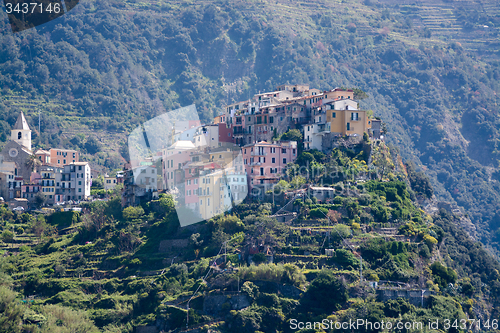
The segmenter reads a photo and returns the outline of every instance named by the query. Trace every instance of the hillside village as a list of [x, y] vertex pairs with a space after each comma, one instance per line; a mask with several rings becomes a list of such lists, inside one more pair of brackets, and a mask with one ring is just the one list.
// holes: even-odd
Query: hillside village
[[[248, 193], [260, 198], [283, 177], [287, 165], [297, 159], [300, 150], [328, 151], [332, 149], [339, 138], [344, 137], [355, 142], [360, 141], [365, 133], [376, 140], [381, 138], [381, 121], [365, 110], [360, 109], [352, 89], [337, 88], [330, 91], [323, 91], [304, 85], [292, 85], [286, 84], [277, 87], [275, 91], [256, 94], [249, 100], [227, 105], [221, 114], [215, 117], [211, 124], [202, 125], [200, 121], [183, 121], [173, 125], [172, 145], [164, 147], [161, 153], [144, 162], [138, 170], [127, 163], [123, 171], [112, 177], [104, 175], [104, 190], [111, 190], [118, 184], [123, 183], [122, 206], [137, 205], [142, 201], [156, 199], [159, 193], [167, 191], [175, 195], [180, 204], [195, 213], [201, 219], [207, 219], [244, 200]], [[79, 151], [56, 148], [32, 150], [31, 131], [22, 111], [11, 131], [11, 137], [1, 154], [0, 184], [0, 195], [12, 208], [23, 209], [56, 205], [90, 199], [93, 173], [88, 162], [81, 162]], [[286, 139], [290, 130], [299, 130], [303, 139]]]
[[10, 141], [5, 146], [0, 155], [0, 195], [4, 201], [8, 202], [10, 207], [17, 210], [23, 210], [37, 206], [59, 204], [65, 202], [73, 202], [87, 199], [90, 195], [90, 189], [92, 184], [90, 163], [79, 161], [79, 152], [75, 150], [52, 148], [48, 150], [39, 149], [32, 151], [31, 130], [22, 111], [21, 111], [16, 122], [11, 131]]
[[[499, 300], [498, 264], [459, 227], [462, 218], [453, 205], [439, 205], [432, 211], [423, 205], [435, 202], [429, 180], [385, 144], [380, 120], [360, 108], [352, 90], [338, 89], [323, 92], [303, 86], [284, 85], [269, 93], [256, 95], [250, 100], [230, 105], [208, 125], [196, 121], [175, 122], [170, 139], [159, 153], [142, 161], [130, 161], [118, 177], [105, 177], [104, 189], [111, 189], [123, 180], [123, 191], [115, 191], [106, 199], [80, 203], [81, 211], [60, 211], [49, 214], [15, 213], [0, 206], [0, 216], [3, 220], [2, 244], [5, 266], [12, 278], [12, 293], [34, 307], [23, 306], [22, 326], [48, 327], [54, 303], [66, 311], [79, 311], [89, 316], [87, 321], [105, 332], [184, 332], [244, 332], [291, 332], [290, 319], [328, 316], [335, 322], [372, 316], [378, 320], [402, 321], [401, 314], [423, 322], [437, 318], [489, 318], [496, 312], [488, 306]], [[91, 198], [83, 180], [92, 179], [88, 162], [80, 162], [78, 152], [56, 149], [31, 151], [29, 128], [21, 112], [2, 157], [4, 173], [22, 184], [8, 186], [15, 205], [45, 195], [44, 201], [55, 205], [62, 200], [77, 200], [82, 178], [82, 200]], [[17, 195], [10, 188], [21, 188]], [[19, 154], [8, 154], [14, 148]]]
[[[354, 143], [362, 141], [365, 134], [376, 140], [381, 140], [381, 121], [374, 118], [371, 112], [361, 109], [352, 89], [338, 88], [328, 91], [311, 88], [307, 85], [294, 85], [287, 84], [276, 87], [275, 91], [256, 94], [249, 100], [227, 105], [222, 113], [214, 118], [211, 124], [203, 125], [198, 121], [183, 121], [173, 124], [172, 144], [134, 169], [128, 164], [125, 170], [122, 206], [137, 205], [143, 200], [150, 200], [158, 196], [158, 191], [168, 191], [175, 195], [180, 205], [191, 211], [201, 219], [207, 219], [242, 201], [249, 194], [260, 199], [284, 177], [287, 165], [294, 162], [299, 155], [299, 151], [329, 151], [337, 145], [340, 138], [344, 138]], [[292, 138], [288, 134], [301, 132], [301, 138]], [[162, 161], [160, 170], [156, 169], [158, 159]], [[162, 181], [157, 181], [159, 174]]]

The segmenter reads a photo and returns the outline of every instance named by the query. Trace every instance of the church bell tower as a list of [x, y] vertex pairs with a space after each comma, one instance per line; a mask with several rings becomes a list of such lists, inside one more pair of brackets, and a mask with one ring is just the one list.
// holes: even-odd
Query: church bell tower
[[22, 111], [21, 111], [15, 124], [11, 132], [11, 140], [16, 142], [31, 151], [31, 131], [26, 120], [24, 115]]

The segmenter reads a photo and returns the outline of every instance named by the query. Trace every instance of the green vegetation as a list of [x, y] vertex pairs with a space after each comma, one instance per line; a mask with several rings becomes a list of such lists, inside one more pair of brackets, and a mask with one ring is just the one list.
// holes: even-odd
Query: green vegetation
[[[318, 168], [335, 167], [339, 171], [325, 186], [331, 186], [337, 196], [322, 201], [305, 196], [293, 199], [287, 208], [299, 213], [290, 223], [280, 223], [270, 216], [286, 204], [284, 194], [277, 199], [275, 208], [269, 202], [245, 201], [232, 211], [203, 223], [180, 229], [172, 197], [162, 194], [160, 198], [136, 207], [120, 208], [120, 197], [85, 204], [84, 213], [58, 212], [48, 215], [29, 213], [15, 214], [4, 206], [0, 207], [2, 250], [11, 254], [0, 258], [0, 287], [3, 327], [10, 332], [64, 332], [84, 330], [91, 332], [132, 332], [137, 326], [158, 325], [165, 330], [185, 327], [188, 314], [186, 308], [190, 298], [189, 326], [209, 324], [218, 332], [290, 331], [290, 317], [306, 321], [318, 318], [346, 321], [353, 319], [427, 321], [448, 318], [492, 318], [499, 312], [500, 266], [478, 243], [474, 243], [456, 224], [459, 217], [442, 210], [431, 216], [418, 207], [419, 197], [403, 167], [396, 168], [399, 157], [384, 149], [388, 165], [362, 164], [363, 142], [360, 146], [336, 148], [328, 154], [311, 153]], [[396, 290], [431, 290], [434, 294], [425, 298], [425, 307], [411, 299], [382, 299], [368, 282], [399, 286]], [[315, 185], [316, 176], [308, 175], [302, 181]], [[293, 191], [292, 187], [282, 181], [283, 187]], [[413, 184], [421, 190], [421, 181]], [[354, 165], [367, 165], [356, 170]], [[359, 279], [362, 267], [364, 280]]]
[[[78, 11], [24, 34], [3, 34], [0, 38], [0, 52], [3, 69], [0, 74], [0, 141], [6, 141], [20, 109], [24, 110], [32, 128], [36, 128], [39, 108], [42, 112], [40, 134], [33, 133], [34, 145], [42, 147], [62, 147], [79, 149], [85, 158], [112, 170], [120, 166], [127, 154], [125, 135], [140, 123], [165, 111], [193, 103], [197, 105], [202, 120], [207, 122], [220, 111], [219, 105], [245, 99], [258, 91], [269, 91], [279, 84], [298, 82], [324, 89], [340, 86], [353, 87], [362, 109], [370, 109], [387, 123], [383, 129], [389, 142], [400, 148], [404, 158], [414, 161], [416, 172], [409, 171], [417, 195], [430, 196], [428, 182], [418, 173], [425, 172], [439, 199], [454, 202], [466, 209], [477, 229], [477, 238], [494, 250], [499, 247], [500, 222], [495, 214], [500, 208], [497, 198], [500, 192], [498, 171], [499, 137], [498, 103], [500, 70], [498, 58], [498, 31], [500, 12], [495, 1], [448, 2], [430, 5], [426, 3], [401, 5], [392, 2], [360, 1], [345, 2], [327, 1], [311, 6], [305, 4], [258, 1], [230, 2], [224, 1], [187, 3], [116, 1], [80, 3]], [[377, 163], [386, 163], [384, 156], [378, 156]]]
[[[375, 322], [384, 320], [421, 321], [450, 318], [495, 319], [500, 313], [500, 266], [479, 242], [474, 241], [458, 226], [466, 216], [441, 209], [431, 216], [417, 204], [436, 197], [462, 205], [476, 226], [477, 237], [494, 252], [500, 248], [500, 194], [498, 102], [500, 67], [497, 39], [500, 13], [495, 2], [451, 2], [446, 5], [405, 5], [367, 1], [302, 3], [270, 2], [142, 2], [130, 1], [81, 2], [73, 13], [23, 34], [0, 36], [0, 141], [5, 142], [20, 110], [24, 110], [32, 129], [37, 128], [37, 110], [41, 110], [41, 133], [33, 132], [34, 146], [76, 148], [84, 158], [113, 171], [127, 158], [125, 135], [141, 123], [165, 111], [195, 103], [203, 121], [207, 122], [220, 111], [219, 106], [246, 98], [258, 91], [269, 91], [283, 83], [308, 83], [317, 88], [353, 87], [362, 109], [370, 109], [385, 122], [383, 129], [388, 144], [339, 140], [339, 147], [326, 153], [299, 150], [299, 157], [278, 185], [283, 189], [296, 190], [306, 184], [332, 187], [336, 196], [322, 200], [306, 197], [294, 198], [289, 209], [299, 213], [288, 225], [269, 217], [290, 200], [285, 194], [275, 195], [275, 208], [268, 202], [244, 202], [230, 213], [187, 228], [179, 227], [172, 197], [165, 195], [139, 207], [121, 208], [118, 191], [110, 192], [111, 200], [84, 205], [84, 213], [18, 214], [0, 206], [1, 247], [0, 272], [0, 332], [133, 332], [136, 326], [155, 325], [165, 331], [184, 328], [189, 313], [189, 325], [205, 324], [217, 332], [289, 332], [289, 318], [305, 321], [364, 319]], [[382, 301], [366, 281], [358, 280], [361, 265], [365, 280], [433, 291], [424, 309], [403, 298]], [[296, 140], [302, 135], [294, 130], [274, 135], [282, 140]], [[217, 312], [202, 310], [213, 301], [217, 303]], [[106, 195], [97, 180], [94, 195]], [[247, 265], [251, 249], [255, 265]]]

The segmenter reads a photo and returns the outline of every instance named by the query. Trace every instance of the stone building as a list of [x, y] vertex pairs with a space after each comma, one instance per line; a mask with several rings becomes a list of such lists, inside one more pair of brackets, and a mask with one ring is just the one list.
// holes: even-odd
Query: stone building
[[[11, 137], [0, 154], [0, 164], [2, 164], [2, 169], [9, 168], [9, 170], [2, 170], [10, 174], [17, 180], [14, 182], [8, 182], [6, 187], [7, 191], [3, 191], [0, 195], [8, 201], [21, 196], [21, 186], [23, 182], [29, 182], [32, 170], [31, 162], [33, 154], [31, 150], [31, 131], [22, 111], [11, 131]], [[15, 190], [12, 186], [19, 187], [19, 191]]]

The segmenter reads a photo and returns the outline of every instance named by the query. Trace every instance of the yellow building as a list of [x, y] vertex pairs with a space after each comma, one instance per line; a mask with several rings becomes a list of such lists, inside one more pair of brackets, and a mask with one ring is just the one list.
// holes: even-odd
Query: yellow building
[[226, 183], [226, 176], [223, 170], [219, 170], [214, 172], [200, 176], [198, 181], [199, 187], [198, 191], [199, 205], [199, 211], [202, 218], [207, 220], [217, 215], [222, 213], [232, 207], [231, 198]]
[[332, 133], [338, 133], [342, 135], [352, 135], [356, 134], [361, 136], [371, 128], [371, 121], [368, 117], [366, 110], [326, 110], [327, 123], [328, 122], [332, 123], [330, 127]]
[[231, 143], [224, 143], [223, 147], [216, 148], [211, 150], [209, 154], [210, 162], [216, 163], [222, 168], [226, 170], [226, 172], [230, 171], [243, 171], [243, 163], [241, 153], [241, 149], [237, 146]]

